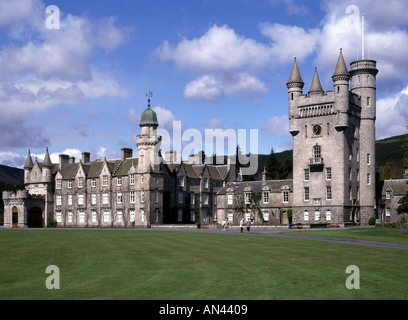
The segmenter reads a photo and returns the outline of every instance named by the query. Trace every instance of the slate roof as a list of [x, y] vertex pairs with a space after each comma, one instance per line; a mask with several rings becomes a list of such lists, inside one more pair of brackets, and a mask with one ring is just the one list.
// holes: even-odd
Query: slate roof
[[395, 196], [400, 195], [402, 196], [406, 194], [408, 190], [408, 186], [407, 182], [408, 180], [404, 179], [398, 179], [396, 180], [385, 180], [383, 185], [381, 194], [384, 195], [386, 194], [386, 190], [390, 187], [391, 187], [393, 195]]

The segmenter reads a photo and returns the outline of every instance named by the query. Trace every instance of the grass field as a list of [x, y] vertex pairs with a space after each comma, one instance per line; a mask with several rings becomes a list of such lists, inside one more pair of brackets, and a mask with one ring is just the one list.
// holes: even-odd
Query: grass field
[[[104, 299], [201, 300], [218, 300], [333, 299], [408, 299], [407, 251], [345, 245], [321, 242], [247, 235], [217, 234], [140, 230], [0, 230], [0, 299]], [[57, 265], [60, 270], [60, 290], [48, 290], [44, 284], [48, 276], [45, 272], [48, 265]], [[360, 290], [348, 290], [345, 285], [348, 275], [345, 271], [348, 265], [357, 265], [360, 270]]]
[[315, 236], [328, 237], [345, 238], [375, 241], [388, 242], [395, 243], [408, 244], [408, 235], [399, 233], [399, 229], [393, 228], [380, 228], [370, 227], [366, 228], [352, 228], [335, 230], [318, 230], [320, 231], [311, 230], [291, 232], [290, 234], [295, 234], [297, 233], [303, 235]]

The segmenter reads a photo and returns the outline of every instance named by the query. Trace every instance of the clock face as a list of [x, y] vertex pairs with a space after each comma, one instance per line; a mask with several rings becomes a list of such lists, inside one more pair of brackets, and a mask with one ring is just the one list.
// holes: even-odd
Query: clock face
[[322, 129], [320, 125], [315, 125], [313, 128], [313, 133], [316, 137], [317, 136], [321, 135]]

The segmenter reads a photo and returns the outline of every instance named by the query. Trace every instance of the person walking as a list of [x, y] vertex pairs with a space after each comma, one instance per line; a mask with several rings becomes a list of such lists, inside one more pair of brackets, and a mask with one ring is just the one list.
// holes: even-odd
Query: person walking
[[225, 219], [222, 223], [222, 231], [225, 231], [227, 224], [227, 219]]
[[241, 233], [243, 233], [244, 225], [244, 218], [241, 218], [240, 223]]
[[246, 223], [246, 227], [248, 232], [250, 232], [251, 221], [249, 218]]

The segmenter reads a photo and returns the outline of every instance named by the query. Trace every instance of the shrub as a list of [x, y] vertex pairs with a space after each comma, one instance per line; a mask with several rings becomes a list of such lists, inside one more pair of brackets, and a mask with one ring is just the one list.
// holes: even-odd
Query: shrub
[[375, 217], [371, 217], [368, 222], [369, 225], [375, 225], [376, 219]]
[[50, 221], [49, 226], [52, 227], [57, 227], [57, 223], [58, 224], [56, 220], [54, 219]]

